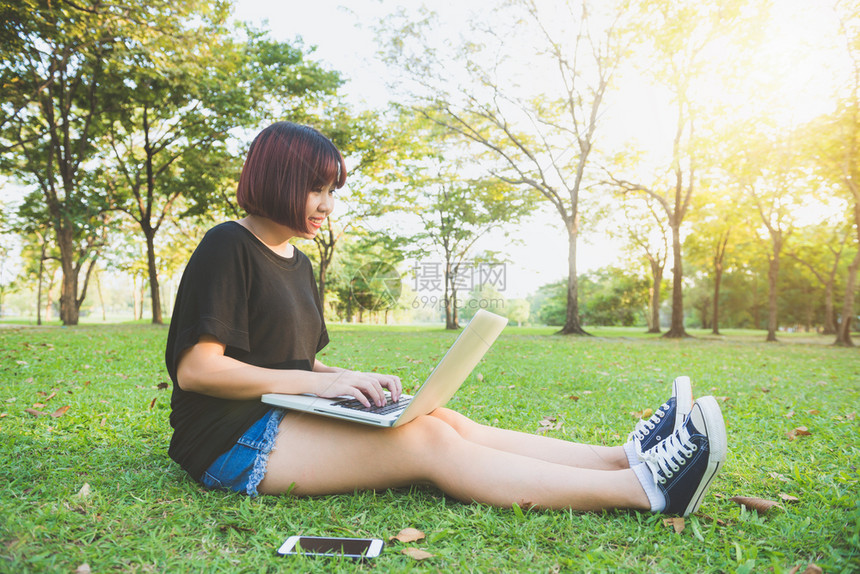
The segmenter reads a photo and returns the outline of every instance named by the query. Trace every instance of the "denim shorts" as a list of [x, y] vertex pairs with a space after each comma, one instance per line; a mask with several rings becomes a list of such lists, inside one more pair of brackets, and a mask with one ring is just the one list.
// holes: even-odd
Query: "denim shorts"
[[258, 495], [257, 487], [265, 476], [269, 455], [274, 446], [277, 437], [279, 424], [285, 413], [284, 409], [272, 408], [240, 437], [234, 446], [222, 455], [204, 472], [201, 481], [207, 488], [231, 490], [254, 497]]

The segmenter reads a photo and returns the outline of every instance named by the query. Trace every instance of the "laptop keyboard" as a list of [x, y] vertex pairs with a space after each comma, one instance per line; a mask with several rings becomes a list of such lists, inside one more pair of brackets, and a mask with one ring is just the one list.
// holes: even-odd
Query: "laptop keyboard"
[[386, 404], [379, 407], [375, 406], [367, 407], [363, 406], [357, 399], [350, 399], [334, 403], [338, 406], [357, 411], [365, 412], [383, 415], [389, 414], [406, 408], [413, 397], [401, 397], [400, 401], [394, 403], [389, 396]]

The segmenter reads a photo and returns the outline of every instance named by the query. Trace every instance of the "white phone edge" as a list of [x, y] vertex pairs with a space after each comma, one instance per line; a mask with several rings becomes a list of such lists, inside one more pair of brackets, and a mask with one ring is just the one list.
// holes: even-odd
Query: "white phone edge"
[[[343, 537], [331, 537], [321, 536], [317, 537], [313, 536], [293, 535], [286, 539], [286, 540], [277, 551], [278, 554], [283, 555], [293, 554], [293, 551], [299, 539], [304, 538], [345, 538]], [[384, 545], [383, 540], [374, 538], [373, 539], [365, 538], [349, 538], [347, 539], [362, 540], [369, 540], [370, 542], [367, 553], [364, 554], [363, 558], [373, 558], [379, 556]]]

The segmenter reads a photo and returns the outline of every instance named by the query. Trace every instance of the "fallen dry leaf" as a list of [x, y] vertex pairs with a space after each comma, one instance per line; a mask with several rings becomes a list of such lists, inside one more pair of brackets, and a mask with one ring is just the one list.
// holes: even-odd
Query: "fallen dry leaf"
[[642, 411], [636, 411], [630, 412], [631, 416], [645, 420], [650, 418], [653, 414], [653, 408], [647, 408]]
[[69, 410], [70, 406], [66, 405], [57, 409], [57, 410], [50, 414], [50, 416], [54, 418], [58, 418], [62, 416]]
[[8, 413], [0, 413], [0, 418], [4, 418], [8, 416]]
[[769, 475], [772, 478], [785, 482], [789, 482], [789, 479], [785, 477], [785, 476], [779, 473], [775, 472], [770, 472]]
[[563, 420], [559, 420], [554, 416], [545, 416], [539, 423], [539, 427], [536, 432], [539, 434], [544, 434], [550, 431], [554, 430], [558, 430], [562, 429], [563, 425]]
[[91, 493], [91, 488], [88, 483], [84, 483], [80, 490], [76, 494], [72, 496], [72, 500], [78, 502], [82, 502], [86, 500], [90, 497]]
[[571, 400], [575, 401], [575, 402], [579, 400], [579, 397], [575, 395], [570, 395], [568, 398]]
[[786, 432], [786, 437], [790, 440], [795, 440], [799, 436], [810, 436], [812, 433], [808, 429], [808, 428], [804, 426], [800, 426], [793, 429], [787, 433]]
[[31, 415], [36, 417], [45, 416], [47, 413], [30, 408], [25, 408], [25, 412]]
[[164, 390], [168, 388], [168, 383], [164, 382], [157, 384], [157, 388], [160, 390]]
[[[800, 574], [823, 574], [823, 571], [820, 567], [813, 563], [806, 566], [806, 568]], [[796, 574], [800, 572], [801, 566], [799, 565], [792, 568], [789, 572], [789, 574]]]
[[157, 400], [157, 396], [155, 399], [154, 397], [150, 403], [149, 407], [151, 410], [154, 406]]
[[46, 405], [43, 403], [38, 403], [38, 402], [33, 404], [33, 408], [36, 409], [40, 409], [45, 407]]
[[479, 373], [476, 375], [476, 379], [479, 381], [477, 382], [483, 382], [484, 378], [483, 374]]
[[805, 411], [810, 415], [816, 415], [820, 414], [820, 411], [816, 409], [812, 409]]
[[665, 526], [670, 526], [674, 529], [675, 533], [681, 533], [685, 528], [685, 519], [682, 517], [673, 517], [671, 518], [666, 518], [663, 522]]
[[402, 553], [416, 560], [423, 560], [434, 557], [434, 555], [418, 548], [412, 547], [408, 547], [401, 550], [401, 554]]
[[795, 503], [800, 501], [797, 497], [783, 493], [779, 493], [779, 498], [783, 501], [787, 503]]
[[751, 510], [753, 510], [760, 514], [765, 514], [775, 507], [781, 507], [777, 502], [755, 497], [746, 497], [736, 496], [730, 498], [730, 500]]
[[397, 540], [401, 542], [406, 543], [416, 541], [425, 538], [425, 534], [421, 531], [417, 529], [409, 527], [403, 529], [396, 535], [389, 538], [389, 541]]
[[91, 568], [89, 564], [87, 563], [81, 563], [83, 564], [79, 565], [75, 571], [75, 574], [90, 574], [91, 572]]
[[782, 415], [786, 418], [792, 418], [794, 415], [794, 410], [790, 411], [784, 415]]
[[845, 417], [849, 420], [855, 420], [856, 416], [856, 412], [853, 412], [849, 414]]

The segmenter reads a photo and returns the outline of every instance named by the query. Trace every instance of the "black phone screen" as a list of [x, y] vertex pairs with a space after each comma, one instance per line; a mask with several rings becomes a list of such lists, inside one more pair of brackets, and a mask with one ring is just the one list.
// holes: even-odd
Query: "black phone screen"
[[297, 546], [293, 551], [297, 553], [340, 554], [359, 556], [366, 554], [372, 541], [368, 539], [317, 538], [313, 537], [300, 537]]

